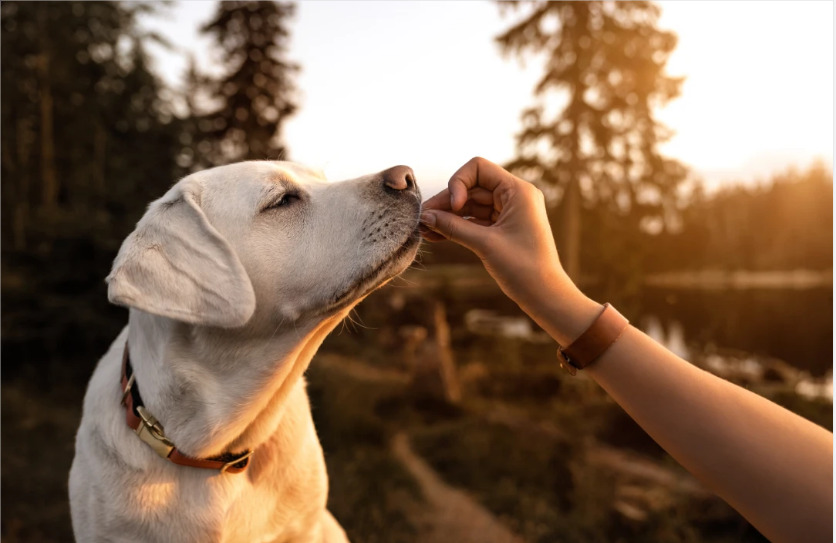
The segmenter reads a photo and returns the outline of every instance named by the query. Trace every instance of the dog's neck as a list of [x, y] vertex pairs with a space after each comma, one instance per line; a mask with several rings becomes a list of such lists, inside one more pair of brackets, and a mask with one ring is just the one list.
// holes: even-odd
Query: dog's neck
[[301, 323], [267, 334], [195, 327], [135, 310], [130, 310], [129, 339], [131, 359], [145, 406], [163, 424], [166, 434], [184, 454], [196, 457], [210, 457], [226, 452], [238, 453], [248, 449], [256, 449], [278, 430], [290, 394], [296, 386], [304, 386], [302, 376], [319, 346], [327, 335], [348, 313], [348, 308], [331, 317], [313, 322]]

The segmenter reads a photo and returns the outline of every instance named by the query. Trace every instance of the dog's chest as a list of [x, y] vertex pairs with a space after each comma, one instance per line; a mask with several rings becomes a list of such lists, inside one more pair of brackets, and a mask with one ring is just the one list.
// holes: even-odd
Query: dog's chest
[[293, 462], [287, 462], [286, 450], [280, 457], [277, 444], [271, 441], [260, 447], [247, 472], [239, 475], [242, 479], [229, 481], [229, 486], [218, 489], [218, 505], [225, 508], [222, 541], [266, 541], [287, 542], [308, 541], [311, 533], [319, 528], [321, 514], [326, 504], [328, 487], [324, 461], [318, 441], [304, 441]]

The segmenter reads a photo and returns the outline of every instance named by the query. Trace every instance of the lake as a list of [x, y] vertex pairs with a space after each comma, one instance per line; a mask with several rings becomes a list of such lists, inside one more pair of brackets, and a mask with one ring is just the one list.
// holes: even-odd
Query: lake
[[714, 348], [731, 349], [760, 356], [779, 359], [819, 377], [832, 370], [833, 352], [833, 300], [831, 288], [790, 289], [780, 288], [715, 290], [711, 289], [691, 289], [645, 288], [642, 293], [641, 308], [638, 324], [646, 331], [657, 324], [664, 331], [666, 340], [680, 333], [682, 342], [702, 350]]
[[[793, 287], [777, 287], [774, 283], [770, 286], [738, 288], [686, 288], [645, 286], [637, 293], [623, 299], [606, 299], [592, 287], [586, 290], [590, 296], [600, 301], [610, 301], [637, 326], [684, 357], [709, 353], [736, 353], [762, 358], [778, 359], [818, 377], [833, 371], [833, 292], [831, 286]], [[471, 266], [443, 266], [431, 270], [410, 270], [403, 281], [396, 282], [392, 289], [431, 291], [445, 300], [452, 326], [463, 322], [468, 310], [482, 309], [509, 316], [520, 316], [520, 312], [514, 303], [506, 298], [482, 269]]]

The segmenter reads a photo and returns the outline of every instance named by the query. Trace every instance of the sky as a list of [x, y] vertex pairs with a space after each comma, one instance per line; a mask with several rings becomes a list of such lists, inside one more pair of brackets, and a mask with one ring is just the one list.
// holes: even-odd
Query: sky
[[[303, 67], [296, 79], [300, 109], [284, 126], [283, 136], [291, 159], [322, 169], [331, 180], [349, 179], [399, 164], [411, 165], [426, 198], [444, 187], [452, 172], [476, 154], [499, 163], [512, 159], [521, 110], [533, 103], [532, 90], [542, 71], [542, 60], [503, 57], [493, 39], [516, 19], [513, 11], [503, 17], [495, 2], [414, 2], [301, 1], [291, 25], [292, 39], [288, 57]], [[668, 63], [668, 74], [686, 77], [681, 96], [656, 112], [656, 117], [675, 131], [674, 137], [660, 148], [663, 153], [684, 162], [711, 190], [730, 182], [756, 182], [790, 166], [805, 167], [818, 158], [833, 165], [833, 3], [829, 1], [696, 1], [661, 2], [660, 28], [675, 31], [680, 40]], [[194, 54], [201, 70], [218, 71], [219, 61], [210, 41], [198, 33], [199, 26], [211, 18], [215, 2], [177, 1], [163, 16], [143, 19], [143, 25], [166, 36], [175, 49], [151, 48], [158, 70], [172, 87], [181, 86], [188, 54]]]

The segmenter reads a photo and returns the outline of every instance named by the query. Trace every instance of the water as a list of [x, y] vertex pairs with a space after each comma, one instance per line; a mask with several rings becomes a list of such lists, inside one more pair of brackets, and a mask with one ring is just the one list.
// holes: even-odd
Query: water
[[776, 358], [815, 376], [822, 376], [833, 369], [833, 305], [832, 288], [798, 289], [772, 289], [714, 290], [646, 288], [642, 294], [638, 310], [638, 324], [649, 332], [664, 336], [666, 344], [672, 341], [673, 350], [685, 350], [677, 353], [687, 357], [694, 350], [703, 351], [715, 349], [739, 351], [760, 357]]
[[[833, 297], [831, 288], [694, 289], [645, 287], [639, 294], [628, 299], [604, 299], [593, 291], [588, 294], [596, 300], [612, 302], [635, 325], [686, 359], [719, 353], [729, 353], [742, 358], [749, 356], [759, 359], [777, 359], [819, 378], [833, 371]], [[467, 288], [458, 285], [446, 291], [445, 299], [452, 325], [463, 323], [467, 312], [477, 308], [501, 315], [520, 316], [520, 310], [496, 288]]]

